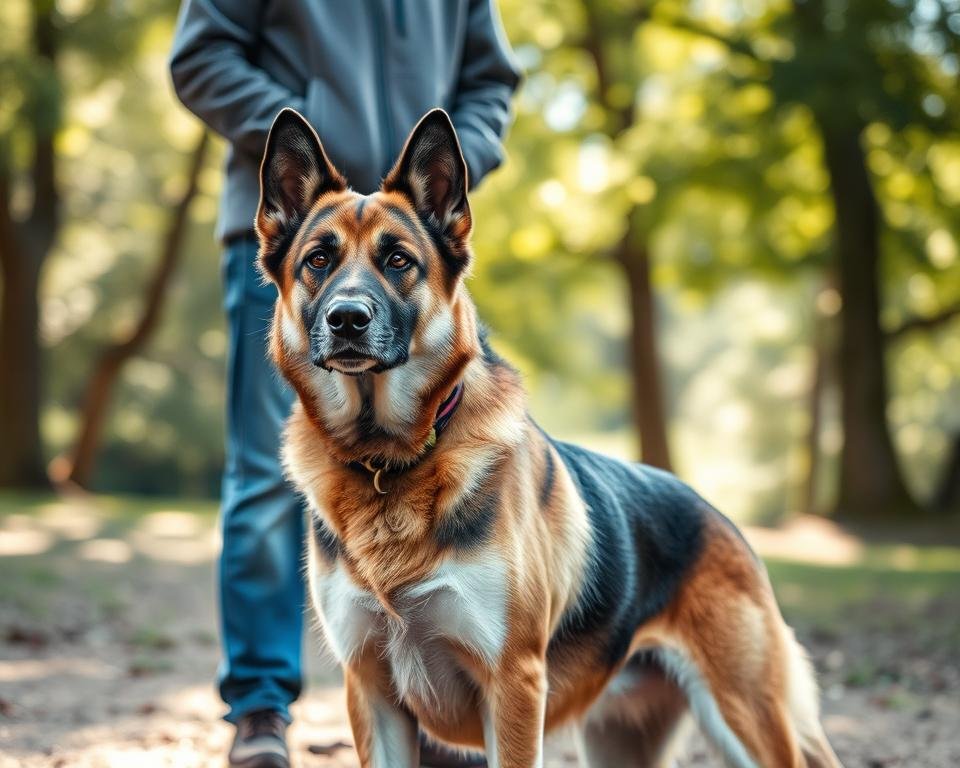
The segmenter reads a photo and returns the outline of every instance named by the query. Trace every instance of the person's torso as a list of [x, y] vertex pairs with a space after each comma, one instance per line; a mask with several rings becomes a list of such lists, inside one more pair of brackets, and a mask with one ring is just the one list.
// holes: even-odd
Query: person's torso
[[433, 107], [451, 108], [463, 50], [468, 8], [465, 0], [268, 0], [264, 5], [260, 40], [254, 63], [305, 100], [307, 118], [316, 129], [331, 160], [344, 173], [353, 188], [364, 193], [372, 192], [398, 155], [404, 139], [422, 115]]

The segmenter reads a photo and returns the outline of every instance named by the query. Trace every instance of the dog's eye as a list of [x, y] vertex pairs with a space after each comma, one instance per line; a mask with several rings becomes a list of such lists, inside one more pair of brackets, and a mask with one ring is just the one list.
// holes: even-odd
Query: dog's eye
[[326, 251], [318, 249], [310, 253], [307, 259], [307, 263], [311, 268], [319, 270], [325, 269], [330, 264], [330, 256]]
[[387, 260], [387, 265], [394, 269], [402, 269], [409, 265], [411, 258], [407, 253], [401, 250], [394, 250], [389, 256]]

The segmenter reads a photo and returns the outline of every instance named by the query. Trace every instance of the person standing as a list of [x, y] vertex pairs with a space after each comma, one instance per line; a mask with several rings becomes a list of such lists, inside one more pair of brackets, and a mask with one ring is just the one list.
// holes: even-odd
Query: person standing
[[450, 112], [466, 161], [472, 188], [503, 160], [502, 142], [510, 115], [510, 100], [520, 78], [492, 0], [184, 0], [179, 16], [169, 65], [174, 89], [185, 106], [230, 143], [217, 234], [224, 244], [223, 273], [229, 335], [226, 460], [222, 491], [222, 552], [218, 571], [222, 650], [218, 689], [229, 710], [225, 718], [237, 727], [229, 764], [246, 768], [285, 768], [290, 762], [284, 734], [290, 719], [289, 706], [301, 693], [301, 655], [304, 595], [300, 561], [304, 531], [302, 502], [284, 480], [278, 456], [280, 431], [294, 399], [266, 358], [266, 336], [276, 291], [263, 284], [255, 268], [257, 245], [252, 227], [259, 196], [259, 167], [270, 125], [281, 108], [291, 107], [301, 112], [317, 131], [330, 158], [360, 193], [373, 193], [403, 147], [402, 141], [423, 113], [438, 105]]

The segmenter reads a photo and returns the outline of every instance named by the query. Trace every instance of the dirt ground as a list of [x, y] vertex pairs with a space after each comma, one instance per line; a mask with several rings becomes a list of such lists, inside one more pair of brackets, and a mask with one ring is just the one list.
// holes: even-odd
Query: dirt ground
[[[212, 685], [218, 656], [212, 565], [218, 548], [213, 505], [103, 498], [70, 501], [0, 496], [0, 767], [222, 766], [231, 735]], [[911, 534], [911, 543], [866, 543], [823, 520], [800, 520], [784, 530], [750, 529], [746, 533], [766, 561], [787, 617], [810, 650], [821, 680], [825, 727], [846, 766], [936, 768], [960, 765], [960, 550], [954, 533]], [[323, 663], [314, 638], [308, 641], [308, 692], [296, 706], [291, 736], [295, 766], [356, 766], [349, 744], [338, 671]], [[550, 739], [547, 766], [577, 765], [567, 736]], [[694, 735], [682, 761], [682, 766], [719, 766], [700, 738]]]

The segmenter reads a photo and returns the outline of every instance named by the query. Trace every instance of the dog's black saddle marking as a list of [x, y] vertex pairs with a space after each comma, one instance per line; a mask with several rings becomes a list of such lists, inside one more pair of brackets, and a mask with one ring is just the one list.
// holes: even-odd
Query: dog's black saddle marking
[[618, 461], [570, 444], [551, 440], [586, 506], [593, 535], [585, 577], [578, 600], [564, 615], [550, 643], [550, 653], [560, 652], [567, 643], [575, 644], [599, 635], [603, 636], [603, 663], [616, 664], [627, 651], [636, 628], [665, 608], [692, 564], [698, 559], [702, 546], [704, 516], [712, 509], [704, 500], [672, 474], [647, 466]]

